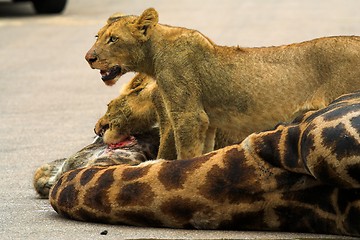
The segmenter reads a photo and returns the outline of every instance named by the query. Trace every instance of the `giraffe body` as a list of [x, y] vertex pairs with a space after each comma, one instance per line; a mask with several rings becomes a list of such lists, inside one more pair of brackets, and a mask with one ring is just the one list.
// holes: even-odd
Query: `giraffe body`
[[50, 194], [50, 203], [59, 214], [77, 220], [141, 226], [206, 229], [260, 230], [307, 232], [360, 236], [360, 92], [342, 96], [324, 109], [307, 113], [288, 124], [279, 124], [275, 129], [252, 134], [239, 144], [226, 147], [192, 159], [185, 159], [173, 161], [159, 160], [150, 161], [134, 166], [125, 165], [88, 167], [66, 172], [52, 188]]

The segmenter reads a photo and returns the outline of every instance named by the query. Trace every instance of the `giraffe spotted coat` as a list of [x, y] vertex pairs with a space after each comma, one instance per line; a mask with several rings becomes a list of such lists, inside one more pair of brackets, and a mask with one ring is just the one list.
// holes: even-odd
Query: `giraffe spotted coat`
[[50, 202], [56, 212], [68, 218], [76, 220], [142, 226], [181, 228], [287, 231], [321, 233], [360, 236], [360, 92], [342, 96], [324, 109], [307, 113], [288, 124], [280, 124], [272, 130], [251, 134], [241, 144], [229, 146], [196, 158], [171, 161], [165, 160], [150, 161], [137, 165], [93, 166], [77, 169], [64, 173], [50, 191]]

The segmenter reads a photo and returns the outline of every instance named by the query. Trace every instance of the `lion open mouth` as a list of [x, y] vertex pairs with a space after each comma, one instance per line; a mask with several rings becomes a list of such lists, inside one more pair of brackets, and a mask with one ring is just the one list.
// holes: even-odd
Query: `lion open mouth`
[[101, 77], [104, 82], [112, 80], [121, 75], [122, 75], [122, 68], [119, 66], [115, 66], [107, 70], [100, 70]]

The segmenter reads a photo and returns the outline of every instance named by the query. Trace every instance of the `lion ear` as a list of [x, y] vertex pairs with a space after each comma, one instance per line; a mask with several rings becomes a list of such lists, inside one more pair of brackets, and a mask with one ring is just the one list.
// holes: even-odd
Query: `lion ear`
[[158, 22], [158, 15], [157, 11], [153, 8], [148, 8], [150, 9], [147, 9], [139, 16], [135, 22], [135, 26], [138, 32], [139, 36], [143, 40], [147, 40], [149, 37], [154, 27]]
[[110, 24], [116, 21], [124, 16], [124, 14], [117, 12], [119, 13], [115, 13], [108, 18], [107, 23], [108, 24]]

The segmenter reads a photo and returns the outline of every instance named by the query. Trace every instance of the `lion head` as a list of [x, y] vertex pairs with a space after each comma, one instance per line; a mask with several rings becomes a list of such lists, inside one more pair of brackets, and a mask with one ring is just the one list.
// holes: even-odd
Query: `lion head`
[[147, 45], [148, 40], [154, 27], [158, 22], [158, 15], [155, 9], [151, 8], [144, 11], [141, 16], [124, 16], [120, 14], [113, 14], [108, 20], [106, 25], [98, 32], [96, 41], [92, 48], [87, 53], [85, 57], [92, 68], [100, 70], [101, 77], [105, 84], [110, 85], [115, 84], [119, 77], [129, 71], [142, 72], [147, 72], [146, 69], [138, 69], [141, 68], [147, 68], [152, 66], [146, 66], [146, 64], [142, 64], [145, 60]]
[[148, 76], [143, 74], [137, 74], [133, 79], [122, 88], [120, 95], [109, 103], [106, 114], [98, 120], [94, 130], [96, 134], [103, 137], [105, 143], [110, 144], [116, 144], [131, 138], [132, 135], [139, 134], [149, 131], [153, 128], [157, 121], [156, 112], [155, 107], [152, 102], [152, 95], [157, 87], [155, 80]]

